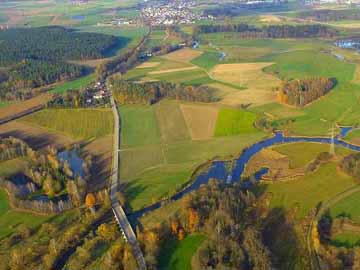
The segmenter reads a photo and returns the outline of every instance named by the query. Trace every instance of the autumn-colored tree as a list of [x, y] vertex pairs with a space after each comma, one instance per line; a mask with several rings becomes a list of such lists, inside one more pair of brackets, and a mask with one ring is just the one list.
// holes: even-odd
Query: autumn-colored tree
[[85, 203], [88, 208], [92, 208], [94, 207], [96, 202], [96, 199], [94, 195], [95, 194], [89, 193], [86, 195], [85, 202]]
[[180, 241], [184, 239], [185, 237], [185, 230], [182, 228], [180, 228], [178, 232], [178, 240]]
[[199, 220], [199, 216], [196, 210], [192, 208], [190, 208], [189, 211], [189, 230], [190, 232], [194, 232], [198, 227], [200, 219]]
[[179, 225], [178, 221], [174, 219], [174, 220], [171, 221], [170, 225], [172, 234], [176, 235], [178, 232]]

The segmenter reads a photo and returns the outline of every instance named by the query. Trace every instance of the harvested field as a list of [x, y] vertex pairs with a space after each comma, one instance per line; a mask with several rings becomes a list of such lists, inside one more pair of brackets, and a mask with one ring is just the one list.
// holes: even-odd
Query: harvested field
[[177, 104], [173, 104], [164, 102], [159, 104], [156, 110], [156, 115], [161, 135], [161, 139], [163, 143], [172, 143], [178, 141], [190, 140], [190, 136], [183, 116], [182, 112]]
[[246, 63], [242, 64], [225, 64], [217, 65], [211, 72], [212, 77], [217, 80], [244, 87], [247, 89], [245, 90], [231, 92], [225, 95], [221, 103], [234, 106], [241, 104], [245, 104], [260, 105], [276, 101], [276, 93], [272, 90], [276, 87], [279, 86], [281, 81], [277, 78], [275, 76], [264, 73], [262, 69], [272, 64], [270, 63]]
[[195, 140], [204, 140], [212, 138], [214, 134], [218, 112], [218, 108], [213, 106], [192, 105], [188, 104], [181, 104], [180, 107], [183, 114], [184, 118], [192, 139]]
[[7, 137], [12, 136], [23, 140], [36, 150], [45, 148], [49, 145], [53, 145], [57, 148], [61, 148], [70, 145], [76, 142], [69, 137], [63, 134], [51, 132], [47, 130], [36, 125], [32, 125], [27, 123], [16, 121], [11, 122], [7, 123], [0, 126], [0, 137]]
[[183, 48], [185, 49], [178, 50], [174, 52], [168, 54], [164, 56], [163, 57], [163, 58], [174, 61], [185, 62], [189, 62], [198, 57], [204, 52], [200, 51], [199, 51], [188, 48]]
[[143, 63], [140, 65], [136, 67], [136, 69], [151, 68], [156, 67], [160, 65], [160, 62], [146, 62], [144, 63]]
[[43, 94], [36, 97], [22, 102], [18, 102], [10, 105], [4, 108], [0, 108], [0, 119], [2, 119], [13, 116], [14, 115], [20, 114], [28, 110], [30, 110], [38, 106], [46, 104], [51, 98], [51, 95], [47, 94]]
[[193, 67], [188, 67], [172, 69], [162, 70], [149, 72], [148, 74], [151, 75], [163, 74], [167, 73], [171, 73], [185, 71], [194, 70], [198, 69], [198, 67], [192, 66]]
[[260, 17], [260, 21], [263, 22], [268, 23], [277, 22], [281, 22], [282, 20], [282, 19], [274, 15], [261, 15]]

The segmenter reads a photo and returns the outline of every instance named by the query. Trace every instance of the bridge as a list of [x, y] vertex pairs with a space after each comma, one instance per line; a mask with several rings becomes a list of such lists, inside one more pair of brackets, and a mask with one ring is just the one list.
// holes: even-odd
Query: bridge
[[135, 234], [130, 224], [124, 211], [117, 198], [116, 193], [119, 189], [119, 144], [120, 140], [119, 131], [120, 133], [119, 124], [119, 115], [117, 107], [115, 102], [113, 96], [111, 96], [111, 106], [114, 119], [114, 143], [113, 150], [112, 171], [111, 178], [110, 197], [112, 205], [112, 209], [116, 220], [121, 230], [126, 241], [130, 244], [132, 248], [133, 254], [137, 262], [139, 270], [146, 270], [146, 263]]

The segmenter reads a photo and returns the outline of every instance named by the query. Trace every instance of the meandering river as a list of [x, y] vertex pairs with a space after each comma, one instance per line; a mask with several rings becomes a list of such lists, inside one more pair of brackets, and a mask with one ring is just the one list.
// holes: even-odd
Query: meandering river
[[[291, 136], [285, 136], [283, 132], [275, 132], [273, 136], [256, 143], [245, 149], [237, 159], [236, 158], [230, 171], [226, 168], [226, 161], [213, 161], [209, 169], [197, 176], [194, 181], [182, 190], [174, 195], [169, 199], [170, 201], [179, 200], [185, 195], [192, 191], [199, 189], [200, 186], [209, 182], [212, 178], [229, 183], [240, 181], [246, 165], [252, 157], [262, 150], [275, 145], [300, 142], [316, 143], [329, 144], [333, 143], [336, 145], [360, 152], [360, 146], [354, 145], [343, 140], [342, 139], [345, 135], [351, 131], [352, 127], [341, 127], [340, 136], [336, 136], [335, 138], [325, 137], [313, 137]], [[138, 218], [149, 212], [153, 211], [161, 207], [164, 202], [159, 202], [130, 214], [130, 218]], [[255, 174], [255, 180], [259, 181], [268, 171], [268, 168], [263, 168]], [[243, 181], [242, 185], [246, 188], [253, 184], [249, 181]]]

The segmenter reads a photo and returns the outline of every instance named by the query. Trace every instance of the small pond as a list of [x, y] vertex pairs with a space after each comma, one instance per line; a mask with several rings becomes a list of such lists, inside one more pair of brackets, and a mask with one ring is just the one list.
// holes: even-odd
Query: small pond
[[75, 149], [71, 150], [67, 150], [58, 153], [58, 158], [59, 160], [65, 162], [66, 160], [69, 164], [71, 169], [74, 174], [74, 176], [79, 176], [84, 177], [83, 163], [84, 163], [83, 159], [80, 156], [77, 150]]

